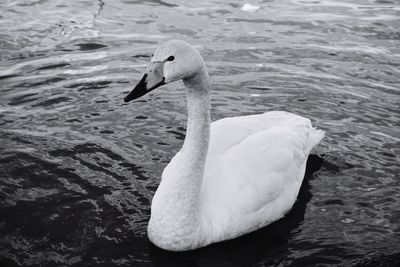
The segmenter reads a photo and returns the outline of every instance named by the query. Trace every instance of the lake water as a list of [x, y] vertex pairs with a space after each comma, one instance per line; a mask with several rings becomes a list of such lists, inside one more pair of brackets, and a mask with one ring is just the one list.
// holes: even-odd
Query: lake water
[[[28, 1], [2, 0], [0, 6], [0, 266], [308, 266], [318, 264], [322, 266], [399, 266], [400, 262], [400, 86], [400, 3], [396, 0], [269, 0], [248, 2], [261, 8], [254, 11], [243, 9], [244, 1], [207, 0], [196, 2], [168, 0], [162, 1], [109, 0], [89, 1], [36, 0]], [[154, 49], [161, 43], [172, 38], [185, 40], [196, 46], [205, 59], [212, 81], [212, 119], [278, 110], [290, 111], [310, 118], [317, 127], [326, 131], [326, 137], [314, 151], [325, 159], [318, 171], [308, 175], [295, 206], [287, 217], [261, 230], [238, 239], [186, 253], [168, 253], [150, 244], [146, 232], [151, 200], [164, 167], [181, 146], [185, 135], [186, 109], [183, 84], [179, 82], [162, 87], [137, 101], [125, 104], [122, 99], [140, 78]]]

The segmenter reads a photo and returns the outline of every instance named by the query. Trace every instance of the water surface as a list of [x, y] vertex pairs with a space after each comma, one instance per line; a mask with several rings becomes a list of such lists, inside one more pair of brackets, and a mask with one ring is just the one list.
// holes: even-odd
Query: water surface
[[[207, 0], [197, 4], [171, 0], [159, 1], [110, 0], [88, 1], [21, 1], [7, 0], [0, 3], [0, 260], [1, 266], [282, 266], [332, 265], [355, 266], [397, 265], [400, 261], [400, 122], [399, 106], [400, 100], [400, 5], [397, 1], [317, 0], [251, 1], [261, 8], [254, 12], [242, 11], [243, 1]], [[212, 119], [265, 112], [271, 110], [285, 110], [309, 117], [317, 127], [326, 131], [326, 137], [313, 153], [325, 156], [320, 171], [308, 175], [294, 209], [287, 217], [264, 229], [236, 240], [181, 254], [168, 253], [151, 245], [147, 239], [146, 228], [150, 213], [150, 204], [164, 167], [181, 146], [185, 135], [186, 120], [184, 91], [182, 82], [167, 85], [132, 103], [123, 104], [123, 97], [140, 78], [153, 51], [159, 44], [171, 38], [183, 39], [195, 45], [205, 59], [212, 81]]]

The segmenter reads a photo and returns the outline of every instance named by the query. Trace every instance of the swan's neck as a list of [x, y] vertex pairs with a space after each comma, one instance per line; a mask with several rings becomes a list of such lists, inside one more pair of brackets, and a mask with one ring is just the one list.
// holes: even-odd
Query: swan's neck
[[190, 243], [195, 242], [198, 235], [200, 226], [199, 209], [199, 195], [204, 172], [209, 142], [210, 130], [210, 109], [209, 90], [210, 88], [208, 75], [204, 67], [204, 69], [188, 79], [183, 80], [186, 87], [187, 95], [188, 119], [186, 137], [181, 151], [177, 154], [164, 171], [161, 183], [153, 199], [152, 208], [152, 213], [149, 225], [149, 236], [151, 240], [157, 240], [157, 245], [171, 249], [172, 243], [176, 244], [180, 242], [180, 247], [195, 245]]
[[203, 175], [208, 148], [210, 132], [210, 118], [209, 81], [208, 74], [204, 71], [194, 76], [190, 79], [184, 80], [187, 92], [187, 102], [188, 118], [186, 136], [181, 152], [185, 157], [186, 164], [191, 167], [187, 170], [192, 178], [200, 186]]

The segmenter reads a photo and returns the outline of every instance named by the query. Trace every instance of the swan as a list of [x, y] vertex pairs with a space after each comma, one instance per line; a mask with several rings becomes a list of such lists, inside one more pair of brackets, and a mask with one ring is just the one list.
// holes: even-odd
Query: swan
[[313, 128], [309, 119], [283, 111], [274, 111], [261, 114], [226, 118], [210, 123], [210, 80], [204, 61], [195, 48], [182, 40], [169, 40], [156, 49], [142, 79], [123, 100], [128, 102], [144, 95], [160, 86], [182, 79], [186, 89], [188, 118], [186, 135], [182, 148], [172, 159], [163, 171], [161, 181], [152, 201], [150, 218], [147, 231], [150, 242], [163, 249], [173, 251], [183, 251], [196, 249], [219, 241], [228, 240], [261, 228], [282, 217], [289, 211], [296, 200], [305, 172], [306, 161], [311, 149], [320, 142], [324, 135], [324, 131]]

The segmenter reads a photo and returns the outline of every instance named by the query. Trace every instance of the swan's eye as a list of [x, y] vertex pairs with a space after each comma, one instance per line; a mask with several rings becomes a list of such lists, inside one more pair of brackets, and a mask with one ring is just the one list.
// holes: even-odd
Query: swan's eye
[[174, 56], [169, 56], [167, 59], [167, 61], [173, 61], [174, 60]]

